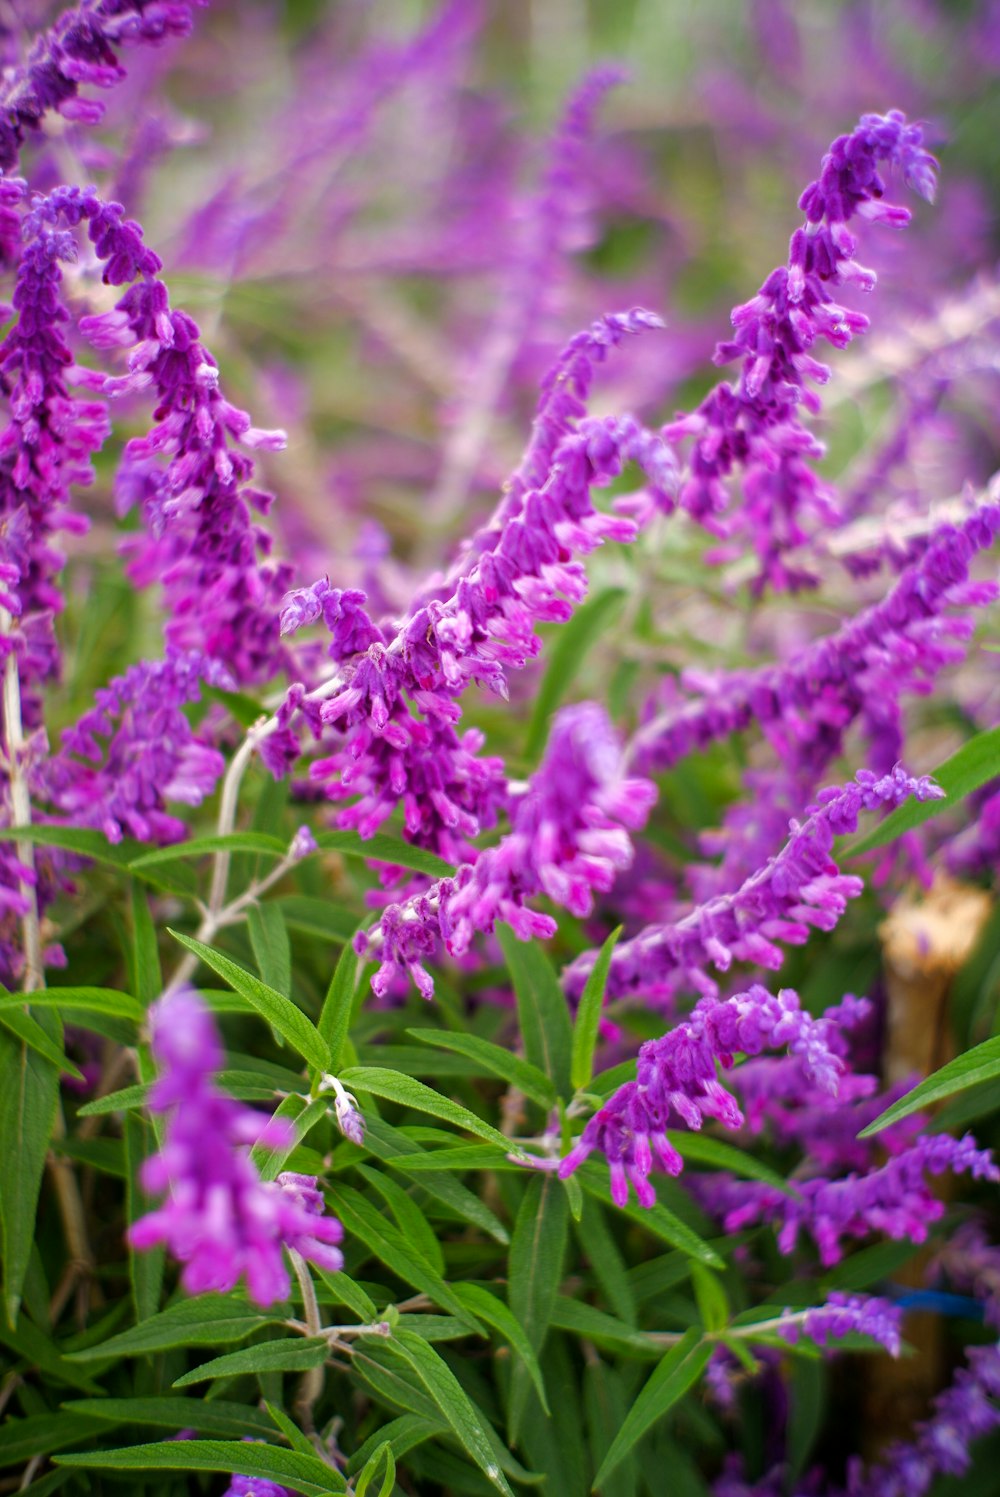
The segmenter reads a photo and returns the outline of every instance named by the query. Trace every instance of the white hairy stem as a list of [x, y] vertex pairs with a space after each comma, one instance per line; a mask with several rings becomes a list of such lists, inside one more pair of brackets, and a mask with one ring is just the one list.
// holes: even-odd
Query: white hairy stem
[[[16, 652], [11, 645], [4, 669], [3, 694], [4, 734], [11, 812], [14, 827], [27, 827], [31, 825], [31, 802], [24, 761], [25, 743], [22, 720], [19, 672]], [[23, 992], [35, 991], [44, 985], [40, 928], [36, 888], [33, 880], [21, 879], [18, 888], [28, 908], [21, 918], [25, 963]], [[36, 869], [32, 842], [18, 840], [15, 845], [18, 861], [33, 874]], [[0, 631], [10, 639], [13, 628], [11, 614], [0, 608]]]

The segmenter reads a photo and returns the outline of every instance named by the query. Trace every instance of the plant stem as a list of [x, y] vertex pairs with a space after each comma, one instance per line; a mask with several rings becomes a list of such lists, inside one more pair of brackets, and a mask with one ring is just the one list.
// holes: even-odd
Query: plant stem
[[[11, 812], [14, 826], [28, 827], [31, 823], [31, 807], [29, 787], [24, 770], [24, 752], [25, 744], [22, 719], [19, 671], [16, 651], [11, 640], [13, 621], [7, 609], [0, 609], [0, 630], [11, 642], [4, 669], [3, 702], [6, 753]], [[40, 928], [36, 888], [33, 878], [20, 880], [19, 891], [27, 907], [21, 918], [22, 924], [25, 966], [22, 990], [28, 993], [44, 986]], [[33, 845], [27, 841], [17, 841], [15, 845], [18, 859], [33, 876], [35, 869]]]

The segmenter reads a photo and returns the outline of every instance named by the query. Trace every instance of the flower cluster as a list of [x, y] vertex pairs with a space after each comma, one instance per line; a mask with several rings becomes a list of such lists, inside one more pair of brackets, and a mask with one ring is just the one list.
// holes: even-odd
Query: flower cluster
[[188, 36], [192, 28], [194, 7], [208, 0], [82, 0], [62, 14], [50, 29], [36, 36], [25, 64], [6, 71], [0, 91], [0, 170], [7, 173], [16, 167], [21, 148], [30, 132], [42, 130], [45, 111], [56, 110], [65, 120], [92, 124], [100, 120], [104, 111], [99, 101], [79, 96], [81, 85], [109, 89], [126, 75], [115, 48], [138, 43], [157, 44], [168, 38]]
[[395, 977], [408, 971], [425, 997], [433, 995], [433, 980], [423, 964], [442, 943], [453, 956], [465, 953], [476, 933], [492, 932], [498, 920], [508, 924], [520, 939], [549, 938], [557, 930], [553, 917], [531, 910], [526, 901], [541, 894], [581, 918], [591, 913], [595, 893], [608, 892], [618, 871], [627, 867], [634, 855], [629, 833], [643, 826], [656, 792], [650, 782], [624, 777], [620, 746], [606, 713], [598, 704], [584, 703], [557, 714], [542, 763], [515, 804], [510, 831], [493, 847], [487, 848], [450, 878], [385, 909], [374, 929], [359, 934], [356, 944], [360, 953], [382, 959], [372, 987], [381, 995]]
[[920, 556], [909, 565], [884, 600], [863, 611], [832, 634], [816, 640], [781, 663], [716, 675], [687, 669], [681, 676], [685, 688], [698, 695], [670, 700], [659, 710], [647, 711], [647, 721], [635, 736], [632, 753], [646, 770], [668, 768], [712, 742], [755, 725], [762, 726], [788, 771], [821, 775], [842, 750], [846, 731], [860, 717], [870, 740], [873, 769], [886, 773], [902, 752], [899, 699], [907, 692], [926, 694], [939, 670], [963, 656], [959, 641], [969, 638], [974, 622], [966, 612], [948, 618], [945, 610], [985, 605], [998, 595], [994, 582], [969, 583], [969, 567], [976, 554], [990, 547], [1000, 529], [1000, 505], [990, 503], [978, 509], [958, 526], [948, 523], [937, 528]]
[[[531, 443], [490, 523], [469, 541], [447, 577], [427, 586], [399, 627], [377, 626], [362, 613], [364, 599], [317, 584], [285, 601], [285, 628], [292, 629], [322, 613], [336, 620], [331, 652], [340, 666], [314, 716], [340, 736], [345, 745], [311, 765], [310, 777], [334, 798], [354, 800], [339, 819], [369, 837], [402, 801], [407, 837], [457, 863], [466, 859], [469, 839], [493, 823], [507, 788], [494, 763], [476, 759], [480, 736], [455, 731], [460, 712], [456, 699], [473, 681], [506, 698], [508, 670], [521, 668], [539, 652], [538, 623], [566, 621], [586, 593], [586, 574], [578, 560], [606, 540], [633, 541], [638, 529], [627, 499], [614, 501], [610, 514], [596, 508], [592, 490], [617, 476], [629, 460], [642, 467], [650, 504], [667, 511], [673, 508], [677, 474], [672, 451], [662, 438], [631, 418], [582, 419], [595, 367], [626, 335], [660, 325], [646, 312], [607, 317], [571, 342], [545, 381]], [[298, 743], [284, 719], [267, 761], [275, 772], [295, 759]], [[363, 653], [343, 654], [360, 638], [371, 639]], [[300, 689], [289, 697], [290, 709], [307, 705]]]
[[853, 1334], [868, 1336], [878, 1342], [893, 1356], [899, 1356], [901, 1344], [900, 1326], [902, 1311], [890, 1302], [874, 1296], [849, 1294], [835, 1291], [824, 1304], [799, 1315], [789, 1314], [785, 1323], [776, 1326], [776, 1333], [790, 1344], [795, 1344], [803, 1337], [822, 1347]]
[[744, 1121], [735, 1097], [717, 1079], [716, 1062], [730, 1067], [736, 1054], [756, 1055], [766, 1049], [789, 1049], [813, 1084], [835, 1096], [844, 1065], [835, 1047], [834, 1026], [829, 1019], [815, 1020], [801, 1009], [797, 995], [786, 988], [774, 996], [758, 984], [723, 1002], [703, 998], [689, 1018], [659, 1039], [645, 1043], [640, 1049], [636, 1081], [622, 1085], [588, 1122], [580, 1138], [558, 1167], [561, 1178], [569, 1177], [596, 1149], [604, 1153], [609, 1163], [612, 1196], [618, 1206], [626, 1204], [631, 1183], [642, 1206], [652, 1206], [656, 1196], [648, 1177], [654, 1165], [653, 1145], [660, 1168], [674, 1176], [682, 1170], [683, 1160], [666, 1133], [673, 1114], [689, 1129], [700, 1129], [704, 1119], [713, 1118], [734, 1130]]
[[[863, 770], [846, 787], [823, 790], [804, 823], [791, 822], [785, 847], [731, 893], [719, 895], [672, 923], [651, 925], [614, 950], [606, 993], [612, 998], [631, 993], [670, 998], [683, 987], [713, 997], [718, 987], [703, 969], [710, 964], [725, 973], [734, 960], [749, 961], [774, 970], [781, 966], [782, 956], [777, 940], [799, 945], [807, 939], [811, 928], [830, 930], [837, 924], [849, 900], [860, 894], [864, 883], [857, 876], [841, 874], [830, 853], [836, 836], [856, 830], [861, 812], [895, 807], [912, 796], [924, 801], [944, 793], [926, 777], [913, 778], [898, 766], [883, 777]], [[571, 993], [581, 991], [594, 957], [590, 953], [571, 965], [566, 976]]]
[[677, 417], [669, 435], [695, 438], [681, 501], [702, 515], [720, 515], [731, 504], [725, 481], [735, 471], [743, 469], [743, 503], [736, 524], [748, 534], [762, 564], [759, 582], [785, 588], [813, 580], [785, 563], [782, 553], [808, 539], [802, 523], [810, 510], [826, 523], [838, 519], [836, 504], [809, 464], [824, 454], [821, 445], [797, 415], [800, 402], [815, 412], [819, 402], [805, 381], [826, 382], [831, 372], [810, 352], [820, 338], [841, 349], [868, 326], [868, 318], [833, 301], [829, 288], [850, 283], [871, 291], [877, 278], [854, 259], [857, 241], [845, 225], [854, 215], [899, 228], [909, 220], [909, 210], [883, 202], [885, 186], [878, 168], [883, 162], [902, 172], [908, 185], [927, 199], [934, 195], [936, 161], [924, 148], [922, 130], [894, 109], [884, 116], [866, 114], [851, 134], [838, 137], [825, 157], [820, 178], [807, 188], [799, 201], [807, 222], [792, 235], [787, 264], [772, 272], [753, 299], [732, 312], [735, 337], [717, 346], [715, 362], [743, 361], [738, 384], [720, 382], [693, 414]]
[[337, 1245], [343, 1236], [340, 1223], [324, 1214], [324, 1203], [315, 1178], [286, 1172], [274, 1182], [262, 1181], [246, 1150], [251, 1144], [280, 1149], [291, 1143], [290, 1125], [279, 1119], [266, 1119], [219, 1090], [214, 1079], [224, 1057], [211, 1016], [193, 991], [180, 989], [168, 993], [151, 1013], [152, 1046], [161, 1073], [147, 1100], [152, 1112], [167, 1114], [163, 1149], [143, 1165], [142, 1184], [147, 1191], [168, 1196], [163, 1205], [134, 1223], [129, 1234], [133, 1247], [147, 1249], [162, 1241], [185, 1267], [181, 1279], [189, 1294], [229, 1290], [245, 1275], [249, 1295], [264, 1307], [289, 1296], [290, 1282], [282, 1251], [286, 1247], [328, 1271], [340, 1270], [343, 1260]]
[[94, 707], [63, 734], [63, 749], [44, 766], [43, 775], [49, 799], [71, 825], [97, 827], [115, 844], [127, 835], [145, 842], [170, 843], [187, 835], [184, 823], [164, 809], [168, 801], [197, 806], [212, 792], [226, 765], [222, 753], [194, 731], [183, 709], [200, 698], [201, 682], [228, 688], [234, 684], [226, 671], [198, 653], [170, 650], [162, 662], [141, 662], [97, 692]]
[[698, 1181], [698, 1195], [708, 1209], [723, 1220], [726, 1231], [737, 1231], [750, 1224], [765, 1222], [777, 1228], [779, 1248], [786, 1254], [794, 1251], [800, 1232], [809, 1235], [817, 1246], [822, 1264], [829, 1266], [841, 1260], [846, 1241], [863, 1239], [878, 1231], [895, 1240], [926, 1241], [930, 1226], [944, 1214], [945, 1206], [932, 1192], [925, 1177], [939, 1175], [949, 1170], [992, 1182], [1000, 1181], [1000, 1171], [989, 1152], [979, 1149], [969, 1133], [959, 1140], [948, 1136], [927, 1134], [888, 1160], [886, 1164], [862, 1174], [854, 1171], [839, 1179], [814, 1178], [797, 1183], [797, 1199], [763, 1184], [720, 1176]]

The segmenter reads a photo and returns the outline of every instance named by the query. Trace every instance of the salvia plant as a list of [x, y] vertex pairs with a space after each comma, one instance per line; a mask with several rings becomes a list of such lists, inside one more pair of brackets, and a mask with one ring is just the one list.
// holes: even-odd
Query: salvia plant
[[996, 681], [1000, 288], [994, 276], [1000, 14], [993, 3], [508, 6], [82, 0], [67, 9], [18, 0], [0, 18], [0, 425], [0, 1241], [0, 1493], [548, 1494], [552, 1497], [902, 1497], [995, 1491], [1000, 1437], [1000, 1211], [998, 1205], [1000, 706]]

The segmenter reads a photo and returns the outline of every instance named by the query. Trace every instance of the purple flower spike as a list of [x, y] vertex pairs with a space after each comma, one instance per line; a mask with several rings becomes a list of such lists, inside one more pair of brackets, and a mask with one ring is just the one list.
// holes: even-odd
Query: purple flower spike
[[937, 162], [923, 147], [921, 129], [894, 109], [884, 116], [864, 115], [851, 135], [839, 136], [824, 159], [820, 178], [806, 189], [799, 202], [808, 222], [792, 235], [787, 264], [774, 270], [751, 301], [733, 310], [734, 337], [718, 345], [715, 363], [742, 362], [738, 383], [720, 382], [693, 414], [679, 417], [668, 430], [672, 438], [694, 437], [689, 475], [679, 501], [697, 515], [718, 515], [731, 506], [726, 481], [737, 469], [743, 472], [743, 505], [729, 527], [748, 532], [761, 564], [758, 586], [794, 587], [813, 581], [811, 575], [787, 567], [782, 553], [808, 539], [803, 522], [810, 511], [824, 523], [835, 523], [839, 516], [832, 496], [810, 466], [825, 450], [797, 414], [800, 404], [815, 412], [820, 404], [809, 383], [826, 383], [831, 373], [811, 352], [820, 338], [840, 349], [868, 327], [868, 318], [833, 301], [829, 288], [849, 283], [873, 290], [876, 275], [855, 262], [856, 241], [845, 225], [855, 215], [898, 227], [909, 221], [908, 210], [884, 203], [885, 184], [877, 168], [883, 163], [900, 171], [909, 186], [925, 197], [932, 196]]
[[151, 1012], [152, 1046], [161, 1073], [148, 1098], [151, 1111], [168, 1113], [163, 1150], [143, 1165], [143, 1187], [152, 1193], [167, 1193], [163, 1206], [134, 1223], [128, 1234], [134, 1248], [146, 1249], [162, 1241], [185, 1266], [181, 1281], [189, 1294], [231, 1290], [244, 1275], [251, 1298], [263, 1307], [287, 1297], [291, 1286], [282, 1251], [287, 1246], [325, 1270], [338, 1271], [344, 1261], [337, 1247], [343, 1235], [339, 1221], [325, 1215], [323, 1199], [315, 1178], [286, 1172], [275, 1182], [262, 1182], [246, 1148], [255, 1142], [274, 1149], [291, 1143], [291, 1128], [284, 1120], [266, 1118], [217, 1089], [215, 1075], [222, 1063], [222, 1048], [212, 1017], [192, 989], [179, 989], [164, 996]]
[[111, 88], [126, 76], [115, 49], [128, 44], [157, 44], [169, 38], [187, 36], [193, 27], [193, 9], [208, 0], [81, 0], [78, 5], [64, 12], [50, 29], [37, 37], [24, 65], [8, 71], [0, 88], [0, 171], [9, 172], [17, 165], [20, 150], [29, 132], [42, 129], [45, 111], [54, 110], [74, 122], [97, 123], [105, 112], [100, 101], [80, 98], [80, 86]]
[[792, 1317], [788, 1325], [777, 1327], [777, 1334], [793, 1345], [803, 1336], [823, 1347], [848, 1335], [861, 1334], [876, 1340], [894, 1357], [900, 1353], [902, 1310], [886, 1300], [868, 1295], [851, 1295], [834, 1291], [824, 1305], [811, 1310], [801, 1317]]
[[52, 803], [75, 825], [97, 827], [114, 843], [128, 835], [143, 841], [170, 843], [186, 836], [187, 826], [164, 809], [168, 801], [197, 806], [212, 792], [225, 767], [224, 755], [195, 734], [182, 708], [199, 699], [201, 682], [227, 687], [234, 684], [225, 670], [195, 652], [170, 651], [163, 662], [140, 662], [96, 693], [96, 706], [63, 734], [63, 750], [45, 766], [45, 781]]
[[[911, 796], [923, 801], [944, 795], [927, 777], [911, 777], [899, 765], [882, 777], [863, 769], [849, 785], [821, 790], [806, 822], [791, 821], [786, 846], [732, 893], [719, 894], [673, 924], [651, 925], [614, 950], [607, 987], [609, 998], [639, 992], [669, 1000], [684, 988], [714, 997], [718, 986], [703, 969], [710, 965], [725, 973], [735, 959], [777, 969], [783, 960], [778, 941], [802, 945], [812, 928], [830, 930], [837, 924], [849, 900], [860, 895], [863, 885], [859, 877], [841, 874], [830, 853], [835, 836], [856, 830], [861, 812], [895, 807]], [[581, 992], [595, 955], [588, 953], [567, 968], [567, 984], [572, 995]]]
[[515, 804], [510, 832], [494, 847], [486, 849], [451, 878], [386, 909], [377, 925], [357, 938], [357, 950], [380, 958], [382, 964], [372, 983], [376, 993], [384, 993], [392, 980], [408, 972], [425, 998], [433, 995], [433, 982], [424, 965], [442, 942], [453, 956], [465, 953], [477, 933], [492, 932], [497, 922], [508, 923], [520, 939], [547, 938], [555, 932], [555, 921], [527, 906], [528, 899], [543, 895], [582, 918], [592, 911], [595, 894], [609, 891], [618, 872], [630, 865], [634, 851], [629, 833], [643, 826], [656, 794], [651, 782], [625, 777], [620, 745], [605, 711], [595, 703], [584, 703], [563, 710], [556, 716], [543, 762]]
[[703, 999], [686, 1022], [640, 1048], [636, 1081], [621, 1086], [587, 1124], [578, 1142], [560, 1164], [559, 1175], [566, 1179], [597, 1149], [606, 1155], [610, 1168], [612, 1197], [618, 1206], [626, 1205], [631, 1184], [642, 1206], [652, 1207], [656, 1196], [648, 1178], [656, 1157], [659, 1167], [673, 1175], [679, 1174], [684, 1162], [665, 1132], [673, 1120], [697, 1131], [709, 1117], [734, 1130], [744, 1123], [736, 1099], [717, 1080], [716, 1062], [729, 1067], [736, 1053], [756, 1055], [767, 1049], [789, 1048], [815, 1086], [835, 1095], [844, 1063], [837, 1051], [835, 1028], [828, 1019], [816, 1020], [800, 1009], [798, 996], [788, 988], [774, 996], [758, 984], [725, 1002]]

